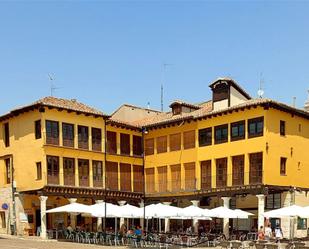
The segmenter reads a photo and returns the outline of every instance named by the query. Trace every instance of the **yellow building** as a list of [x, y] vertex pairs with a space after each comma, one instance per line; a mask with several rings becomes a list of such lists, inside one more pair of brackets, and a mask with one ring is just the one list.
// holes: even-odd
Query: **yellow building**
[[[145, 199], [146, 203], [161, 202], [177, 206], [198, 205], [207, 208], [223, 205], [247, 210], [255, 214], [251, 219], [239, 221], [239, 228], [244, 231], [264, 224], [263, 211], [293, 204], [309, 205], [307, 194], [309, 186], [306, 176], [309, 172], [309, 112], [268, 99], [252, 99], [234, 80], [227, 78], [219, 78], [210, 85], [212, 92], [212, 100], [194, 104], [178, 100], [170, 104], [171, 112], [162, 112], [124, 104], [109, 116], [76, 101], [47, 97], [31, 105], [14, 110], [0, 118], [3, 131], [0, 135], [0, 171], [0, 213], [3, 232], [8, 228], [10, 217], [16, 217], [17, 232], [21, 234], [30, 227], [34, 230], [45, 220], [44, 215], [40, 219], [40, 212], [56, 206], [75, 201], [88, 204], [104, 200], [113, 202], [126, 201], [137, 205]], [[67, 215], [47, 215], [47, 229], [59, 224], [69, 224]], [[307, 220], [299, 219], [294, 223], [297, 237], [307, 233]], [[289, 218], [280, 220], [271, 220], [272, 224], [280, 221], [285, 237], [289, 237], [291, 231]], [[70, 222], [80, 222], [75, 218], [71, 217]], [[12, 192], [15, 199], [15, 208], [12, 203]], [[226, 230], [229, 224], [224, 221]]]
[[[14, 225], [18, 234], [32, 234], [41, 229], [41, 236], [46, 236], [45, 230], [64, 225], [84, 222], [94, 226], [92, 219], [80, 217], [69, 217], [63, 214], [53, 214], [43, 215], [47, 209], [77, 201], [81, 203], [91, 204], [105, 200], [109, 202], [128, 201], [137, 204], [143, 200], [143, 174], [141, 144], [141, 138], [137, 128], [128, 128], [128, 126], [116, 126], [107, 121], [108, 116], [95, 109], [73, 100], [68, 100], [51, 97], [46, 97], [30, 105], [14, 110], [0, 117], [2, 131], [0, 135], [0, 203], [2, 207], [0, 211], [1, 218], [0, 223], [1, 232], [14, 231]], [[125, 146], [121, 140], [125, 139]]]

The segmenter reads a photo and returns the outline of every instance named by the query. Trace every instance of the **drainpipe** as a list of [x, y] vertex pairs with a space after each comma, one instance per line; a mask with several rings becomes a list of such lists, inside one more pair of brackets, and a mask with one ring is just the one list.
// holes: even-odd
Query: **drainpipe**
[[11, 181], [12, 197], [13, 210], [12, 211], [13, 219], [13, 223], [11, 233], [13, 232], [13, 235], [17, 235], [17, 229], [16, 231], [17, 226], [16, 219], [16, 212], [15, 195], [16, 189], [14, 185], [14, 168], [13, 159], [13, 155], [10, 155], [11, 162], [11, 179], [12, 177]]

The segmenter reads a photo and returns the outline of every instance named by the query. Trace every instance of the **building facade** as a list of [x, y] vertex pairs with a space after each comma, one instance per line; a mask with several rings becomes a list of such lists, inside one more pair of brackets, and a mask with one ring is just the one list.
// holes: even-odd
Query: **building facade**
[[[136, 205], [145, 203], [164, 202], [171, 205], [186, 206], [191, 203], [207, 208], [211, 208], [222, 205], [233, 208], [240, 208], [255, 213], [249, 220], [240, 221], [238, 225], [241, 230], [250, 230], [265, 224], [263, 211], [294, 204], [309, 205], [309, 199], [307, 195], [309, 184], [305, 176], [309, 173], [309, 113], [269, 99], [252, 99], [234, 80], [227, 78], [219, 78], [210, 85], [212, 92], [212, 100], [196, 104], [193, 104], [178, 100], [170, 104], [171, 111], [163, 112], [124, 104], [109, 116], [74, 100], [66, 100], [48, 97], [28, 106], [14, 110], [0, 118], [2, 129], [0, 147], [0, 208], [2, 232], [7, 232], [15, 226], [18, 234], [44, 228], [42, 224], [46, 218], [47, 229], [59, 224], [78, 223], [80, 217], [61, 215], [44, 215], [46, 209], [76, 201], [89, 204], [105, 200], [112, 202], [129, 202]], [[269, 220], [273, 226], [280, 221], [286, 237], [290, 237], [294, 229], [298, 237], [307, 234], [307, 220], [299, 219], [292, 222], [288, 219]], [[99, 226], [89, 218], [85, 218], [90, 225]], [[227, 233], [229, 225], [226, 219], [223, 224]], [[236, 224], [230, 224], [233, 229]]]

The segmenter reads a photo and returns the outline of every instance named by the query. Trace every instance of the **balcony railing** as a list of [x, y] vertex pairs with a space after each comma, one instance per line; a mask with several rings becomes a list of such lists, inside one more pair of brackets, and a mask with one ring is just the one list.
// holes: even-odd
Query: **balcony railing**
[[46, 136], [46, 144], [53, 145], [59, 145], [59, 137], [50, 137]]
[[59, 175], [52, 174], [48, 174], [47, 177], [47, 184], [59, 185]]
[[80, 176], [79, 179], [79, 186], [84, 187], [89, 187], [89, 177], [87, 176]]
[[249, 183], [252, 184], [259, 184], [263, 183], [263, 172], [261, 171], [254, 171], [250, 173], [249, 178]]
[[236, 172], [238, 173], [233, 173], [232, 176], [232, 185], [235, 186], [243, 186], [244, 184], [244, 172]]
[[95, 187], [102, 188], [103, 186], [103, 179], [93, 179], [93, 187]]
[[64, 185], [71, 186], [75, 186], [75, 176], [73, 175], [65, 175], [64, 178]]

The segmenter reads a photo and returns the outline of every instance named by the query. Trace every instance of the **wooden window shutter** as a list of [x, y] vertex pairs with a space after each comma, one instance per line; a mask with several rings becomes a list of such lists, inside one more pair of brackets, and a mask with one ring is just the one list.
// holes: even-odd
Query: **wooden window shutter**
[[211, 188], [211, 179], [212, 181], [211, 172], [211, 160], [207, 160], [205, 161], [201, 161], [201, 189], [207, 189]]
[[159, 137], [156, 139], [157, 143], [157, 153], [162, 153], [167, 152], [167, 136], [163, 136]]
[[146, 192], [149, 193], [154, 193], [155, 191], [155, 173], [154, 168], [147, 168], [146, 170], [145, 168], [146, 180]]
[[158, 170], [158, 182], [159, 192], [166, 192], [167, 190], [167, 166], [162, 166], [157, 168]]
[[143, 166], [139, 165], [133, 165], [133, 184], [134, 192], [143, 192], [144, 190], [144, 181]]
[[124, 163], [120, 163], [120, 185], [121, 191], [132, 191], [131, 188], [131, 165], [129, 164]]
[[154, 154], [154, 139], [152, 138], [148, 139], [146, 139], [145, 142], [145, 155], [150, 155]]
[[106, 189], [113, 190], [118, 190], [118, 164], [117, 162], [113, 162], [107, 161], [106, 164]]
[[184, 137], [183, 139], [184, 139], [183, 143], [184, 149], [188, 149], [196, 147], [195, 146], [195, 130], [191, 130], [193, 131], [188, 131], [183, 133]]
[[171, 170], [171, 177], [172, 181], [171, 183], [172, 187], [172, 191], [180, 191], [181, 189], [181, 164], [175, 164], [177, 165], [172, 165], [170, 166]]
[[171, 134], [170, 137], [170, 151], [176, 151], [181, 149], [181, 133], [176, 133], [178, 134]]
[[196, 187], [195, 169], [195, 162], [184, 163], [185, 173], [185, 186], [186, 190], [194, 190]]

